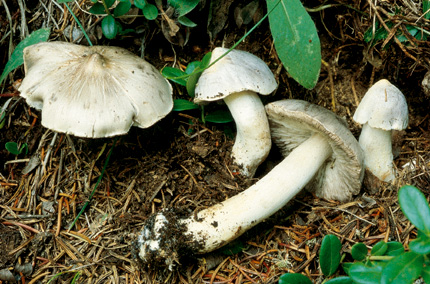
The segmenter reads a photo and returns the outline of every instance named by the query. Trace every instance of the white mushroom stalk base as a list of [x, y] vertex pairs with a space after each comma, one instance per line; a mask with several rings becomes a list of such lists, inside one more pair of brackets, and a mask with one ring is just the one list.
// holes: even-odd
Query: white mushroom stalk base
[[232, 150], [232, 156], [235, 163], [241, 167], [241, 174], [248, 177], [253, 177], [257, 168], [266, 158], [269, 153], [271, 146], [271, 138], [269, 125], [264, 106], [256, 93], [248, 91], [244, 91], [232, 94], [223, 99], [228, 107], [233, 117], [236, 124], [237, 131], [235, 143]]
[[178, 217], [172, 218], [172, 212], [166, 210], [151, 217], [142, 232], [137, 243], [140, 257], [145, 263], [165, 263], [171, 268], [178, 257], [191, 253], [206, 253], [217, 249], [236, 238], [249, 229], [273, 214], [286, 204], [312, 179], [318, 170], [332, 153], [332, 149], [323, 136], [319, 134], [315, 134], [295, 149], [279, 164], [258, 182], [243, 192], [225, 201], [203, 210], [192, 216], [182, 219]]
[[389, 182], [395, 178], [395, 174], [393, 165], [392, 142], [391, 131], [384, 130], [377, 128], [373, 128], [366, 123], [363, 126], [359, 139], [359, 143], [364, 153], [364, 162], [366, 167], [377, 177], [382, 181]]

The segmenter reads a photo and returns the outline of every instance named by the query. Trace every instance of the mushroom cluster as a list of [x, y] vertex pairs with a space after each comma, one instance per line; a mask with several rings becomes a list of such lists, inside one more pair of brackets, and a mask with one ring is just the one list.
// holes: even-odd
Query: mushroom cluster
[[[263, 103], [261, 101], [258, 94], [267, 95], [273, 92], [276, 88], [277, 84], [273, 74], [266, 64], [258, 57], [248, 52], [237, 50], [232, 50], [212, 66], [204, 71], [198, 80], [195, 91], [195, 102], [198, 103], [214, 101], [223, 99], [230, 111], [236, 124], [237, 131], [235, 143], [232, 150], [232, 156], [235, 163], [240, 166], [242, 175], [249, 177], [253, 177], [257, 168], [265, 159], [269, 153], [271, 146], [271, 142], [269, 126]], [[212, 52], [211, 63], [218, 59], [226, 53], [229, 49], [217, 47]]]
[[33, 45], [24, 49], [24, 67], [26, 75], [19, 90], [30, 106], [42, 111], [42, 125], [57, 132], [63, 132], [77, 136], [94, 138], [114, 136], [127, 133], [132, 125], [143, 128], [147, 128], [168, 114], [173, 108], [172, 88], [166, 79], [162, 77], [158, 70], [143, 59], [123, 48], [107, 46], [92, 46], [88, 47], [65, 42], [45, 42]]
[[266, 109], [271, 127], [273, 139], [281, 148], [286, 158], [255, 184], [241, 193], [218, 204], [185, 217], [176, 216], [171, 210], [162, 211], [149, 218], [137, 242], [140, 258], [147, 263], [156, 262], [163, 262], [171, 268], [179, 256], [188, 253], [206, 253], [214, 250], [233, 240], [280, 209], [306, 186], [315, 191], [317, 195], [326, 198], [344, 201], [349, 199], [360, 190], [363, 173], [363, 154], [357, 141], [342, 120], [327, 109], [299, 100], [283, 100], [266, 105]]

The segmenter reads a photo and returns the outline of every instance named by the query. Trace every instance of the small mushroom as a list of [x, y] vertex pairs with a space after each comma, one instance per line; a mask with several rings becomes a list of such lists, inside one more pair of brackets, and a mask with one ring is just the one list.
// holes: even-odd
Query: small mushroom
[[132, 125], [144, 128], [151, 126], [170, 112], [173, 106], [172, 87], [161, 75], [157, 69], [143, 59], [122, 48], [106, 46], [92, 46], [88, 47], [65, 42], [45, 42], [30, 46], [24, 49], [24, 67], [26, 75], [19, 90], [30, 106], [42, 111], [42, 125], [55, 131], [91, 138], [108, 137], [127, 133]]
[[273, 139], [281, 148], [286, 157], [265, 176], [249, 188], [235, 196], [186, 218], [172, 217], [172, 211], [165, 210], [153, 216], [144, 228], [138, 240], [139, 257], [147, 262], [158, 261], [164, 262], [171, 267], [181, 253], [205, 253], [215, 250], [236, 238], [280, 209], [306, 186], [315, 191], [317, 195], [325, 198], [346, 201], [360, 190], [363, 174], [363, 155], [358, 143], [344, 122], [333, 113], [321, 107], [299, 100], [283, 100], [268, 104], [266, 108], [271, 126]]
[[406, 128], [408, 124], [408, 108], [406, 100], [401, 91], [386, 79], [382, 79], [373, 85], [366, 93], [356, 110], [352, 120], [363, 125], [359, 139], [359, 143], [364, 153], [364, 162], [366, 167], [378, 178], [382, 181], [389, 182], [395, 178], [395, 173], [393, 165], [392, 140], [392, 130], [402, 130]]
[[[244, 51], [237, 50], [233, 50], [211, 67], [204, 71], [198, 81], [195, 92], [195, 102], [198, 103], [218, 100], [223, 99], [230, 111], [235, 121], [237, 129], [236, 139], [232, 151], [232, 156], [235, 163], [241, 167], [241, 172], [244, 176], [251, 177], [255, 174], [257, 167], [262, 163], [269, 153], [271, 146], [270, 132], [266, 114], [262, 103], [257, 93], [263, 95], [267, 95], [273, 92], [276, 88], [277, 84], [273, 74], [265, 63], [260, 59], [254, 55]], [[217, 47], [213, 50], [212, 54], [211, 63], [226, 53], [229, 49]]]

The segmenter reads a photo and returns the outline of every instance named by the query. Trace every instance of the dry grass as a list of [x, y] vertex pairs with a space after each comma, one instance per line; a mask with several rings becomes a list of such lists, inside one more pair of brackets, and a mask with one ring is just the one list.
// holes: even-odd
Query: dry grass
[[[29, 144], [29, 155], [16, 158], [2, 149], [0, 155], [4, 166], [0, 171], [0, 259], [0, 283], [5, 283], [6, 270], [21, 277], [22, 283], [71, 283], [79, 273], [78, 283], [276, 283], [280, 275], [287, 272], [302, 272], [318, 284], [324, 279], [318, 268], [318, 253], [323, 235], [334, 234], [341, 239], [345, 254], [356, 242], [363, 242], [369, 247], [381, 240], [395, 240], [407, 245], [416, 235], [414, 228], [402, 214], [397, 201], [397, 190], [404, 184], [416, 184], [428, 197], [430, 190], [430, 120], [428, 99], [418, 86], [429, 66], [429, 43], [408, 36], [406, 41], [400, 42], [395, 33], [405, 30], [408, 25], [425, 29], [429, 22], [422, 14], [420, 1], [396, 1], [401, 13], [393, 15], [393, 1], [370, 1], [358, 1], [351, 7], [340, 1], [334, 1], [335, 6], [312, 14], [320, 31], [324, 62], [319, 83], [314, 91], [305, 91], [292, 80], [280, 66], [268, 32], [261, 29], [240, 47], [257, 53], [267, 62], [277, 76], [280, 86], [273, 99], [290, 98], [305, 99], [329, 108], [347, 119], [354, 134], [359, 134], [359, 127], [350, 120], [358, 102], [372, 82], [380, 78], [389, 78], [404, 91], [410, 106], [410, 127], [395, 137], [397, 178], [393, 184], [380, 184], [368, 179], [361, 193], [350, 202], [344, 204], [319, 199], [311, 195], [301, 195], [278, 213], [240, 238], [233, 248], [243, 246], [242, 252], [230, 254], [219, 252], [187, 259], [173, 271], [160, 267], [141, 266], [133, 255], [133, 243], [147, 216], [163, 208], [172, 207], [192, 211], [218, 202], [248, 187], [252, 182], [231, 174], [229, 156], [232, 140], [223, 133], [223, 126], [202, 126], [193, 116], [172, 114], [156, 126], [148, 130], [132, 129], [131, 133], [119, 139], [102, 179], [88, 208], [73, 228], [68, 228], [96, 185], [114, 139], [89, 140], [54, 133], [40, 126], [40, 115], [27, 107], [14, 88], [24, 76], [21, 69], [11, 74], [2, 88], [1, 105], [11, 96], [14, 102], [8, 107], [5, 127], [0, 130], [0, 142], [15, 141]], [[70, 40], [70, 33], [77, 26], [67, 9], [54, 1], [44, 0], [31, 4], [24, 0], [0, 1], [0, 52], [2, 63], [6, 62], [15, 45], [35, 29], [52, 26], [51, 40]], [[153, 30], [113, 43], [118, 46], [127, 41], [127, 47], [137, 53], [145, 45], [145, 55], [157, 55], [151, 62], [159, 69], [172, 62], [184, 64], [190, 60], [191, 49], [198, 58], [212, 47], [208, 41], [192, 42], [192, 29], [189, 49], [167, 46], [176, 50], [175, 57], [165, 51], [166, 42], [160, 43], [153, 39], [159, 31]], [[100, 18], [88, 13], [90, 1], [81, 0], [70, 3], [73, 11], [82, 22], [95, 44], [111, 44], [99, 34]], [[372, 46], [363, 41], [365, 31], [373, 26], [378, 18], [392, 23], [386, 39]], [[225, 28], [225, 42], [234, 41], [243, 30]], [[263, 168], [268, 170], [279, 159], [274, 151]], [[175, 96], [183, 97], [183, 89], [175, 88]]]

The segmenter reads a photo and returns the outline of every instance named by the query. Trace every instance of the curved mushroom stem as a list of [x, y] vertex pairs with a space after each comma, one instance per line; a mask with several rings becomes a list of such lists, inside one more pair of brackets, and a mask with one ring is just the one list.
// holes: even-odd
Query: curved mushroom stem
[[[194, 253], [206, 253], [217, 249], [236, 238], [249, 229], [273, 214], [289, 201], [311, 180], [327, 158], [332, 154], [332, 149], [324, 137], [319, 134], [315, 134], [290, 153], [286, 158], [258, 182], [243, 192], [225, 201], [203, 210], [188, 218], [176, 220], [180, 225], [169, 224], [169, 218], [159, 218], [164, 212], [158, 213], [155, 218], [145, 227], [138, 241], [139, 256], [145, 261], [158, 261], [162, 260], [171, 265], [173, 261], [167, 259], [178, 255], [180, 249]], [[162, 220], [163, 230], [156, 224], [157, 220]], [[173, 237], [171, 232], [176, 230], [179, 234]], [[169, 240], [162, 240], [163, 236]]]
[[264, 106], [256, 93], [249, 91], [244, 91], [232, 94], [223, 99], [228, 107], [235, 121], [237, 130], [236, 139], [232, 151], [232, 156], [235, 163], [241, 167], [241, 173], [248, 177], [253, 177], [257, 168], [265, 159], [269, 153], [271, 146], [271, 138], [269, 125]]
[[393, 164], [392, 143], [391, 130], [385, 130], [377, 128], [373, 128], [366, 123], [363, 126], [359, 139], [359, 143], [364, 153], [364, 162], [366, 167], [377, 177], [382, 181], [389, 182], [395, 178], [395, 174]]

